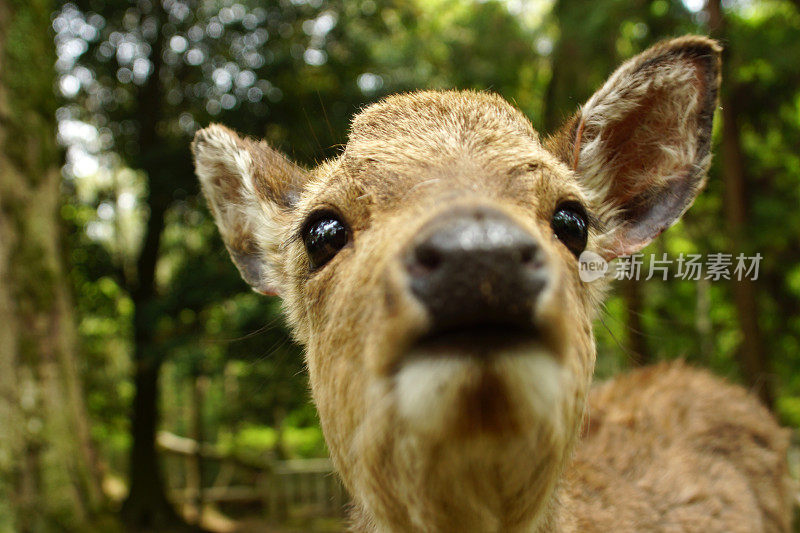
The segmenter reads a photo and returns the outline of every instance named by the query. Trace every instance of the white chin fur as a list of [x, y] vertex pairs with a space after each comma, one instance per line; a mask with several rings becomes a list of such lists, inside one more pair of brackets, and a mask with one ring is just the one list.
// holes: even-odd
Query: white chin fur
[[482, 373], [491, 372], [498, 376], [505, 387], [510, 405], [520, 410], [520, 419], [529, 420], [532, 425], [562, 425], [564, 397], [568, 392], [567, 375], [555, 356], [539, 347], [528, 346], [493, 355], [489, 360], [428, 354], [418, 351], [408, 354], [408, 358], [395, 377], [394, 389], [397, 412], [409, 429], [418, 434], [440, 433], [458, 417], [465, 414], [457, 412], [462, 404], [459, 400], [460, 394], [481, 378]]

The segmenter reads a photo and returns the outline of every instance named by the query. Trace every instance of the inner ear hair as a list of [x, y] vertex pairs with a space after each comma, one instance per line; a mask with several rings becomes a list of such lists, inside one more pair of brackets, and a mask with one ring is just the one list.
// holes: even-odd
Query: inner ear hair
[[[603, 127], [619, 129], [618, 137], [623, 140], [634, 133], [637, 126], [637, 111], [643, 109], [657, 115], [660, 111], [666, 121], [676, 118], [665, 113], [675, 104], [681, 103], [681, 96], [691, 92], [688, 87], [682, 87], [687, 81], [693, 85], [697, 101], [691, 102], [696, 111], [696, 135], [702, 158], [709, 150], [711, 130], [720, 79], [720, 60], [721, 46], [715, 41], [701, 36], [687, 36], [658, 44], [621, 66], [581, 109], [573, 126], [571, 168], [577, 169], [587, 127], [593, 123], [600, 131]], [[692, 137], [695, 132], [680, 132], [686, 137]]]
[[613, 257], [637, 251], [669, 226], [688, 208], [703, 185], [710, 160], [711, 133], [719, 83], [720, 45], [707, 37], [688, 36], [663, 42], [624, 63], [546, 145], [550, 150], [575, 171], [594, 200], [599, 217], [615, 229], [608, 235], [606, 257]]

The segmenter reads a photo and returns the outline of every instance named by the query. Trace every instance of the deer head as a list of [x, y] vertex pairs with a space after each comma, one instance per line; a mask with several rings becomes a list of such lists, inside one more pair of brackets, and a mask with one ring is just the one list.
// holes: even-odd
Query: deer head
[[305, 346], [313, 395], [334, 463], [355, 500], [360, 528], [384, 531], [535, 530], [546, 525], [554, 488], [576, 440], [595, 361], [592, 322], [603, 292], [600, 284], [580, 281], [577, 256], [589, 249], [608, 259], [639, 250], [685, 212], [703, 185], [710, 158], [710, 137], [719, 79], [719, 46], [704, 37], [685, 37], [661, 43], [623, 64], [556, 135], [543, 141], [523, 114], [496, 95], [478, 92], [421, 92], [392, 96], [363, 110], [353, 121], [348, 143], [340, 156], [307, 172], [262, 142], [245, 139], [217, 124], [198, 132], [192, 146], [198, 176], [225, 243], [242, 276], [258, 292], [281, 296], [288, 321], [298, 341]]

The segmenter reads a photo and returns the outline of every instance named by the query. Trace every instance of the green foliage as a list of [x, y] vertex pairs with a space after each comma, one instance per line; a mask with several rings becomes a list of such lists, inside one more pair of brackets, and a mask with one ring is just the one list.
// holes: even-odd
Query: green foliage
[[279, 447], [283, 450], [286, 458], [324, 457], [328, 454], [321, 431], [318, 426], [303, 427], [287, 426], [280, 431], [272, 427], [247, 425], [236, 434], [230, 436], [230, 442], [226, 445], [235, 452], [238, 457], [262, 457], [269, 454]]

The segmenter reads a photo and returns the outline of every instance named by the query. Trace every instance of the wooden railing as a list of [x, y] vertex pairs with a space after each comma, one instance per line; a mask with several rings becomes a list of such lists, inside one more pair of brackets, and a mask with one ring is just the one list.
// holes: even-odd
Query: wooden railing
[[[328, 458], [312, 459], [274, 460], [245, 458], [222, 450], [217, 446], [196, 441], [167, 432], [159, 432], [157, 439], [158, 449], [168, 457], [180, 461], [171, 470], [182, 473], [170, 476], [172, 488], [170, 492], [171, 499], [177, 504], [192, 507], [200, 521], [203, 508], [209, 504], [239, 503], [244, 504], [258, 504], [269, 519], [279, 522], [300, 516], [331, 517], [342, 516], [349, 499], [330, 462]], [[219, 462], [218, 472], [213, 480], [204, 479], [205, 462]], [[250, 482], [242, 484], [240, 478], [247, 478]]]

